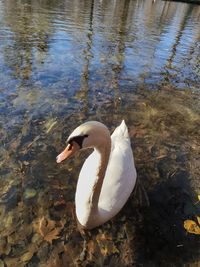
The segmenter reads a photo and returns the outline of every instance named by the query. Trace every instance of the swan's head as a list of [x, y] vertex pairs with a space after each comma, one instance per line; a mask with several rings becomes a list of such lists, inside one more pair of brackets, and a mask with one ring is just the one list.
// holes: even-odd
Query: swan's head
[[103, 124], [99, 122], [94, 121], [90, 121], [83, 124], [82, 124], [75, 129], [68, 138], [67, 141], [67, 146], [64, 151], [57, 156], [57, 163], [59, 163], [73, 155], [78, 151], [81, 149], [86, 148], [91, 148], [93, 147], [98, 148], [103, 146], [107, 144], [107, 142], [110, 142], [110, 134], [106, 126]]

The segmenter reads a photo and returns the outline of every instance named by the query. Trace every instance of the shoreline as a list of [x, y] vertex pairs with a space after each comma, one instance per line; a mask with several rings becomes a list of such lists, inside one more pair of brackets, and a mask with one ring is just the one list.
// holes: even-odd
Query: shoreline
[[200, 5], [200, 0], [163, 0], [163, 1], [167, 2], [165, 1], [172, 2], [180, 2], [184, 3], [193, 4]]

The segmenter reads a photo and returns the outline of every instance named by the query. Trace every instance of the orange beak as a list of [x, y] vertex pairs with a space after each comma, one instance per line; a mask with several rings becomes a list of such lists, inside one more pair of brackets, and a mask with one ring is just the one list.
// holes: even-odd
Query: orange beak
[[57, 164], [58, 163], [60, 163], [64, 160], [67, 159], [76, 153], [80, 148], [80, 146], [75, 142], [71, 143], [73, 144], [68, 144], [64, 151], [59, 154], [56, 159]]

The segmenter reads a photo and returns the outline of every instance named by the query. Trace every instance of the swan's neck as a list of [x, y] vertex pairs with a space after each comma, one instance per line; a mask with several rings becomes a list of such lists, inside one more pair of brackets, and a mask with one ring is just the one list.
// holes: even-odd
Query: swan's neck
[[97, 169], [97, 178], [95, 183], [93, 187], [92, 194], [90, 199], [91, 207], [91, 216], [93, 217], [98, 211], [98, 204], [102, 186], [106, 171], [110, 155], [111, 149], [111, 138], [109, 138], [106, 143], [102, 146], [98, 147], [95, 147], [95, 152], [98, 154], [99, 158], [99, 165]]

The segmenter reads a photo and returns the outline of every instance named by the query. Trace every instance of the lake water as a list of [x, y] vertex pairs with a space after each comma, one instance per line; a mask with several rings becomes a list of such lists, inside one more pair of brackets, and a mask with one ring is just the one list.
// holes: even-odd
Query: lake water
[[[198, 235], [188, 233], [184, 228], [184, 220], [191, 219], [195, 221], [200, 214], [198, 198], [200, 192], [200, 6], [157, 0], [90, 0], [86, 1], [24, 0], [0, 0], [0, 181], [0, 266], [10, 267], [35, 266], [45, 267], [96, 266], [200, 266], [200, 240]], [[150, 206], [146, 205], [144, 192], [139, 188], [116, 218], [102, 226], [90, 232], [85, 240], [78, 231], [74, 214], [74, 198], [78, 174], [85, 157], [85, 153], [60, 165], [55, 162], [56, 155], [65, 147], [65, 141], [73, 129], [86, 120], [97, 120], [106, 124], [111, 131], [120, 123], [124, 118], [129, 129], [139, 179], [148, 194]]]

